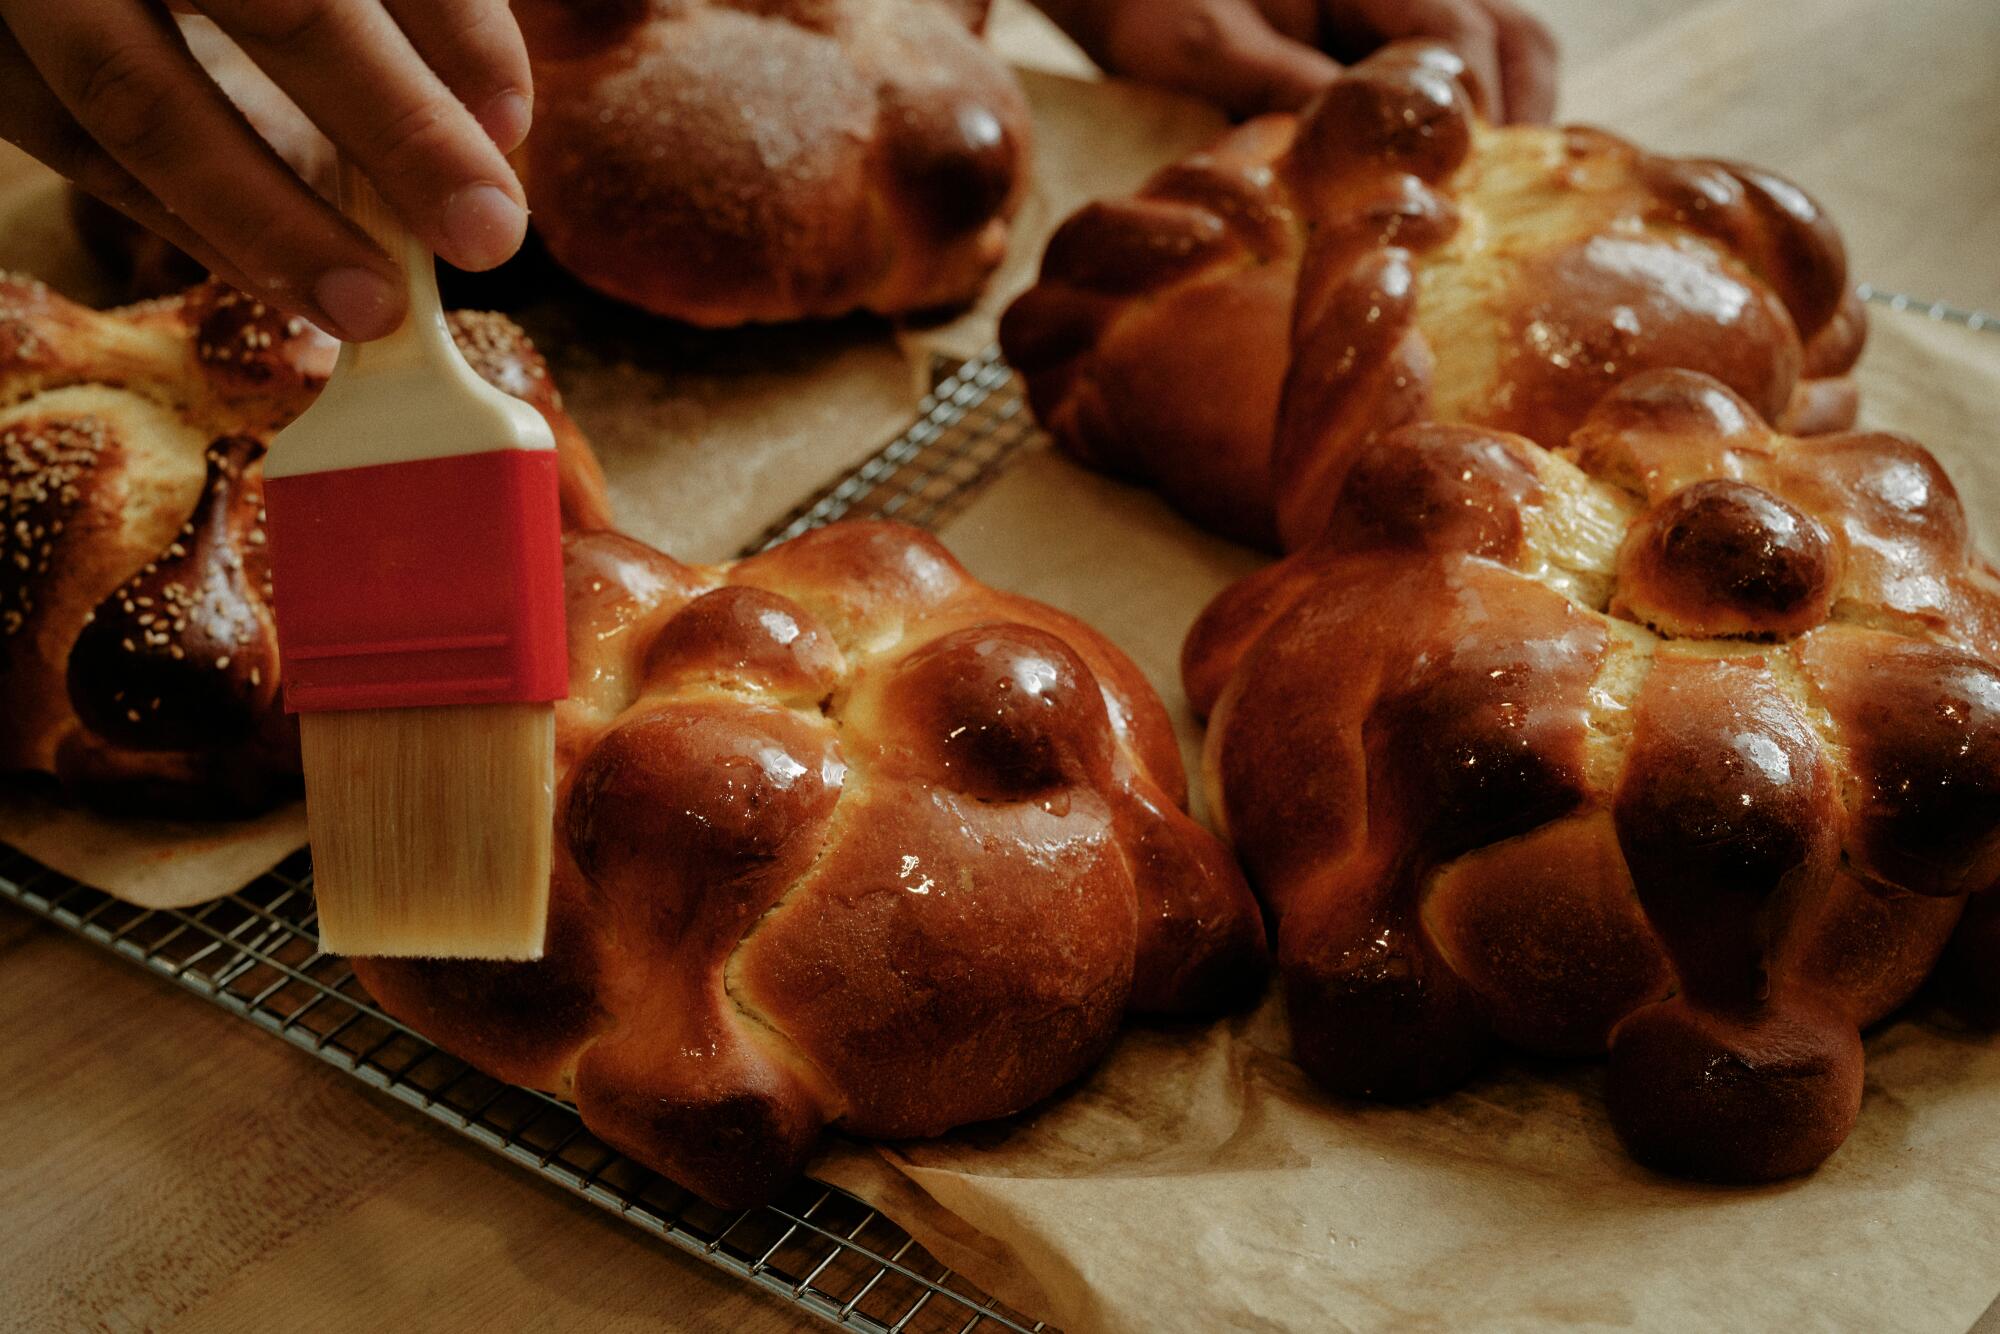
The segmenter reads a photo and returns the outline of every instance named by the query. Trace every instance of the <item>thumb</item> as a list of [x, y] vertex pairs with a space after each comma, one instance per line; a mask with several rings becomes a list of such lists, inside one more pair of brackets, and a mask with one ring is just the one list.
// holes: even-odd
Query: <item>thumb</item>
[[1240, 118], [1275, 111], [1296, 111], [1316, 96], [1341, 72], [1341, 66], [1320, 50], [1278, 32], [1249, 2], [1218, 5], [1215, 47], [1203, 72], [1206, 95]]
[[1324, 53], [1279, 33], [1251, 0], [1175, 0], [1174, 4], [1139, 0], [1109, 7], [1113, 17], [1103, 41], [1100, 62], [1114, 73], [1167, 86], [1218, 103], [1238, 117], [1300, 108], [1338, 74], [1341, 67]]

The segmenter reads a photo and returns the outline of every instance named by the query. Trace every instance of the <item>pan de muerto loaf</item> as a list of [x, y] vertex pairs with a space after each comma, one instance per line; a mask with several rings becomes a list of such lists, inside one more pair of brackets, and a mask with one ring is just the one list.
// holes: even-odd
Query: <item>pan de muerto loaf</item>
[[1420, 418], [1484, 425], [1559, 443], [1620, 380], [1647, 369], [1686, 368], [1714, 375], [1787, 430], [1805, 434], [1852, 425], [1856, 399], [1846, 376], [1864, 338], [1862, 308], [1847, 295], [1840, 238], [1807, 195], [1774, 175], [1730, 164], [1653, 156], [1598, 130], [1486, 126], [1460, 86], [1458, 59], [1437, 47], [1395, 45], [1351, 69], [1305, 114], [1253, 120], [1210, 149], [1156, 175], [1137, 197], [1087, 206], [1051, 239], [1039, 282], [1006, 313], [1001, 340], [1045, 427], [1080, 461], [1148, 483], [1197, 522], [1240, 540], [1297, 548], [1322, 530], [1349, 460], [1379, 434]]
[[[261, 459], [268, 440], [311, 402], [332, 364], [336, 345], [320, 331], [212, 281], [172, 297], [105, 313], [83, 308], [28, 280], [0, 273], [0, 700], [0, 772], [51, 772], [77, 800], [117, 813], [210, 817], [243, 816], [298, 794], [297, 731], [280, 707], [263, 530]], [[566, 521], [590, 528], [608, 522], [601, 477], [585, 443], [561, 409], [540, 357], [512, 324], [495, 316], [456, 312], [448, 318], [461, 347], [485, 379], [539, 407], [558, 433]]]
[[356, 959], [357, 975], [387, 1010], [493, 1076], [573, 1098], [590, 1130], [608, 1143], [722, 1206], [769, 1200], [801, 1168], [826, 1126], [878, 1137], [923, 1136], [1023, 1109], [1080, 1075], [1107, 1046], [1123, 1013], [1204, 1013], [1250, 994], [1263, 976], [1266, 946], [1255, 904], [1227, 853], [1183, 812], [1184, 776], [1165, 710], [1131, 663], [1094, 632], [1052, 609], [978, 585], [929, 537], [899, 526], [858, 522], [820, 530], [728, 567], [688, 567], [622, 536], [580, 535], [567, 549], [573, 693], [558, 709], [558, 827], [547, 956], [535, 965]]
[[[1222, 594], [1195, 625], [1184, 654], [1188, 691], [1210, 721], [1205, 776], [1235, 849], [1274, 918], [1296, 1055], [1313, 1077], [1340, 1092], [1402, 1099], [1452, 1087], [1496, 1038], [1548, 1055], [1608, 1053], [1613, 1122], [1635, 1156], [1671, 1172], [1741, 1182], [1808, 1171], [1843, 1142], [1862, 1101], [1861, 1029], [1903, 1002], [1933, 967], [1966, 903], [2000, 878], [2000, 580], [1971, 546], [1955, 490], [1925, 449], [1894, 435], [1782, 436], [1717, 381], [1687, 372], [1649, 372], [1607, 397], [1566, 445], [1553, 451], [1494, 429], [1415, 423], [1358, 448], [1322, 538]], [[1953, 945], [1992, 1003], [2000, 940], [1985, 912], [1982, 931]]]
[[554, 257], [587, 285], [655, 313], [710, 326], [840, 315], [857, 309], [893, 314], [957, 305], [974, 298], [1001, 257], [1029, 150], [1029, 116], [1020, 87], [978, 38], [986, 4], [919, 0], [517, 0], [537, 84], [536, 126], [516, 158], [539, 234]]

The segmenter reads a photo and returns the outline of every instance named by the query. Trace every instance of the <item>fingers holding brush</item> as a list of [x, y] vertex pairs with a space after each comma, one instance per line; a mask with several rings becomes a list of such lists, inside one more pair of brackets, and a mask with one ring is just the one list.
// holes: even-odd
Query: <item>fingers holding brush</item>
[[370, 0], [197, 0], [201, 7], [369, 179], [410, 230], [449, 263], [471, 270], [489, 269], [515, 253], [526, 231], [525, 197], [502, 151], [471, 108], [484, 112], [508, 135], [525, 135], [530, 80], [525, 49], [505, 5], [496, 0], [403, 0], [396, 8], [413, 26], [407, 32], [389, 10]]
[[[474, 270], [498, 264], [518, 248], [526, 227], [524, 196], [502, 153], [525, 137], [532, 95], [524, 47], [505, 0], [200, 0], [191, 6], [215, 22], [194, 50], [174, 17], [152, 0], [0, 0], [0, 138], [6, 138], [245, 290], [351, 340], [365, 341], [394, 329], [404, 314], [404, 292], [387, 257], [302, 178], [291, 162], [319, 156], [319, 132], [356, 161], [414, 233], [449, 262]], [[233, 84], [227, 93], [211, 68]], [[275, 130], [284, 155], [266, 137]]]

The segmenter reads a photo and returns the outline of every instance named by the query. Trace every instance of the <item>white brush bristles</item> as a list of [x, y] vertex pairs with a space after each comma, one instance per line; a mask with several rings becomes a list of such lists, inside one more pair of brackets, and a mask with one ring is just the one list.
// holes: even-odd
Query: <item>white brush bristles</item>
[[304, 713], [299, 716], [322, 949], [345, 955], [528, 960], [542, 956], [546, 923], [553, 828], [554, 712], [551, 704], [503, 704]]

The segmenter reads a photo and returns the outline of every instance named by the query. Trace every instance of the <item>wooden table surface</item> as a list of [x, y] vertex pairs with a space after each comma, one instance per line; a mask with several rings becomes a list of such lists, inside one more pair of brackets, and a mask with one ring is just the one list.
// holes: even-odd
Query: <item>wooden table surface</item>
[[[498, 1160], [266, 1034], [10, 907], [0, 910], [0, 1253], [0, 1329], [150, 1329], [695, 1330], [764, 1334], [821, 1327]], [[2000, 311], [2000, 4], [1982, 0], [1533, 0], [1566, 43], [1565, 118], [1603, 122], [1657, 147], [1741, 157], [1785, 171], [1817, 194], [1844, 226], [1856, 276], [1879, 287]], [[1017, 58], [1060, 68], [1069, 60], [1028, 14], [1003, 8], [996, 36]]]

